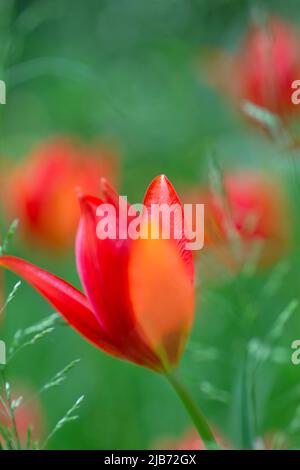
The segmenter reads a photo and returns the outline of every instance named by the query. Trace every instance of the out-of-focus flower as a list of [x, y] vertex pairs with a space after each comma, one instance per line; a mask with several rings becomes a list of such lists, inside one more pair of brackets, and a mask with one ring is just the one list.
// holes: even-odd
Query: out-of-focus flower
[[[43, 438], [45, 431], [45, 418], [41, 404], [35, 393], [26, 385], [19, 384], [12, 389], [11, 396], [12, 404], [14, 400], [18, 405], [14, 411], [14, 417], [19, 438], [22, 448], [26, 448], [28, 437], [28, 431], [30, 428], [30, 443], [31, 447], [34, 442], [38, 442]], [[12, 417], [7, 414], [10, 407], [7, 399], [4, 399], [4, 403], [0, 403], [0, 424], [12, 433], [14, 441], [16, 438], [13, 431], [13, 424]], [[0, 437], [0, 443], [1, 441], [1, 435]]]
[[[268, 265], [279, 259], [288, 249], [290, 238], [290, 213], [286, 197], [279, 181], [265, 174], [252, 171], [243, 170], [224, 173], [222, 184], [222, 191], [204, 190], [198, 192], [197, 201], [203, 203], [205, 208], [205, 250], [211, 253], [219, 260], [221, 259], [226, 267], [234, 271], [242, 267], [252, 256], [256, 258], [256, 265], [261, 266]], [[196, 200], [195, 191], [190, 199]]]
[[195, 430], [189, 430], [182, 436], [178, 438], [169, 438], [167, 437], [160, 440], [154, 445], [154, 449], [169, 450], [206, 450], [206, 449], [201, 439], [198, 434]]
[[[157, 442], [156, 448], [164, 450], [206, 450], [201, 439], [195, 429], [190, 429], [178, 438], [164, 438]], [[272, 432], [266, 435], [262, 438], [257, 438], [253, 445], [256, 450], [272, 450], [287, 449], [287, 440], [285, 434]], [[216, 439], [221, 449], [225, 450], [232, 449], [232, 445], [227, 441], [220, 437], [218, 433], [215, 433]]]
[[[164, 438], [157, 442], [157, 444], [153, 447], [164, 450], [207, 450], [203, 443], [199, 435], [195, 429], [190, 429], [184, 433], [181, 437], [177, 438]], [[217, 434], [216, 439], [221, 449], [228, 449], [228, 445], [226, 447]]]
[[203, 70], [208, 77], [209, 82], [231, 97], [240, 109], [244, 101], [248, 101], [277, 115], [284, 119], [299, 111], [299, 107], [292, 103], [292, 82], [300, 78], [300, 34], [288, 23], [272, 16], [267, 20], [265, 25], [252, 24], [235, 55], [224, 52], [214, 53], [207, 63], [208, 73]]
[[[80, 200], [82, 215], [77, 237], [76, 256], [79, 275], [85, 291], [85, 295], [61, 279], [23, 260], [9, 256], [0, 256], [0, 265], [14, 271], [26, 280], [42, 294], [65, 318], [75, 329], [101, 349], [113, 355], [159, 371], [166, 371], [177, 365], [193, 322], [194, 302], [194, 267], [191, 252], [185, 248], [185, 239], [183, 227], [179, 239], [171, 238], [174, 231], [170, 231], [171, 239], [155, 239], [151, 238], [99, 239], [96, 233], [97, 225], [96, 209], [109, 202], [119, 212], [119, 197], [110, 186], [103, 183], [103, 199], [90, 196], [81, 196]], [[154, 204], [181, 205], [175, 190], [165, 176], [159, 176], [151, 184], [146, 193], [144, 201], [145, 208]], [[146, 228], [157, 220], [146, 220]]]
[[101, 177], [107, 177], [115, 181], [117, 170], [117, 164], [115, 156], [104, 148], [90, 147], [84, 146], [78, 142], [65, 139], [54, 139], [43, 144], [31, 155], [26, 159], [18, 164], [11, 170], [7, 169], [8, 173], [4, 181], [3, 198], [7, 215], [11, 219], [20, 218], [20, 228], [29, 240], [55, 250], [67, 248], [74, 241], [80, 213], [77, 202], [76, 188], [84, 191], [98, 192]]

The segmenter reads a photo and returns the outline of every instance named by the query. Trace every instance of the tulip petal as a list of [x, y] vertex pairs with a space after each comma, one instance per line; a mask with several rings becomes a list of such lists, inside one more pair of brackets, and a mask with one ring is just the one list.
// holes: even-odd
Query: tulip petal
[[192, 282], [194, 282], [194, 267], [193, 258], [191, 250], [187, 250], [185, 247], [187, 240], [184, 231], [184, 211], [180, 200], [173, 186], [165, 175], [160, 175], [153, 180], [146, 192], [144, 199], [144, 205], [149, 208], [150, 208], [152, 204], [166, 204], [170, 207], [175, 205], [181, 208], [181, 213], [176, 211], [174, 213], [174, 218], [170, 218], [170, 233], [171, 235], [177, 232], [182, 235], [177, 239], [173, 238], [177, 245], [180, 254], [184, 262], [188, 274]]
[[175, 244], [168, 240], [139, 239], [132, 243], [129, 267], [130, 293], [133, 307], [137, 321], [155, 352], [159, 355], [166, 369], [177, 365], [192, 325], [194, 308], [194, 289], [189, 277], [186, 272], [185, 266]]
[[78, 271], [86, 294], [90, 301], [98, 320], [112, 343], [130, 360], [157, 369], [160, 362], [156, 356], [151, 350], [142, 336], [133, 314], [129, 296], [128, 279], [128, 259], [131, 240], [109, 239], [101, 239], [97, 237], [97, 222], [96, 213], [97, 207], [103, 203], [100, 199], [89, 196], [82, 196], [80, 200], [82, 217], [77, 235], [76, 246], [76, 255]]
[[11, 256], [2, 256], [0, 259], [0, 266], [7, 268], [11, 270], [23, 278], [37, 290], [43, 297], [47, 299], [52, 306], [60, 312], [70, 325], [87, 339], [99, 347], [112, 354], [120, 356], [109, 344], [100, 326], [92, 312], [90, 305], [86, 297], [81, 292], [65, 281], [54, 275], [24, 260]]

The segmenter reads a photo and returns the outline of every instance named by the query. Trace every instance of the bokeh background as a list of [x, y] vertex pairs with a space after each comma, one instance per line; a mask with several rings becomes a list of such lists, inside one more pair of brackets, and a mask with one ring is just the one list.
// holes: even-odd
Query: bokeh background
[[[292, 159], [270, 139], [243, 120], [233, 107], [201, 78], [197, 64], [210, 47], [235, 49], [254, 14], [271, 12], [297, 25], [299, 21], [299, 3], [295, 0], [248, 1], [244, 0], [88, 0], [84, 2], [61, 0], [0, 0], [0, 76], [7, 84], [7, 104], [0, 106], [0, 148], [2, 162], [22, 160], [37, 144], [49, 137], [64, 135], [79, 138], [88, 143], [94, 139], [100, 139], [117, 150], [120, 160], [119, 190], [134, 202], [140, 201], [149, 182], [158, 174], [165, 172], [179, 192], [206, 182], [212, 155], [224, 167], [242, 167], [277, 171], [284, 182], [294, 220], [294, 243], [289, 254], [269, 268], [247, 276], [237, 275], [217, 280], [205, 276], [200, 253], [198, 272], [199, 296], [193, 333], [181, 365], [182, 376], [218, 432], [235, 447], [242, 447], [244, 422], [255, 415], [257, 435], [264, 436], [274, 432], [284, 434], [292, 448], [300, 446], [300, 368], [291, 363], [291, 343], [300, 337], [299, 306], [285, 323], [282, 316], [290, 302], [299, 298], [299, 225], [298, 221], [300, 180], [295, 175], [298, 164], [296, 151]], [[57, 327], [53, 333], [15, 358], [8, 367], [9, 378], [38, 388], [73, 359], [82, 359], [64, 383], [40, 396], [49, 431], [80, 395], [85, 394], [85, 399], [79, 412], [80, 419], [65, 426], [48, 444], [50, 449], [142, 449], [155, 447], [162, 439], [179, 437], [190, 428], [190, 421], [167, 382], [161, 377], [141, 368], [111, 358], [94, 348], [67, 327]], [[23, 282], [14, 299], [5, 310], [0, 331], [0, 337], [9, 343], [17, 329], [28, 326], [53, 312], [50, 306]], [[17, 234], [9, 250], [79, 285], [72, 249], [56, 255], [23, 243]], [[249, 410], [244, 389], [244, 375], [249, 372], [255, 384], [255, 403]], [[276, 328], [281, 328], [279, 337], [266, 353], [265, 339]], [[17, 280], [15, 276], [5, 272], [6, 296]], [[3, 235], [9, 223], [2, 214]], [[257, 353], [263, 356], [257, 368], [255, 363]], [[6, 193], [1, 197], [9, 199], [11, 194]], [[7, 176], [2, 170], [1, 181]]]

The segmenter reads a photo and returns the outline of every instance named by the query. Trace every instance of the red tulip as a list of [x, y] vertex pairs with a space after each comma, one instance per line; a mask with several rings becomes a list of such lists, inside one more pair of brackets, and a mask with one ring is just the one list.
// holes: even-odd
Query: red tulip
[[[223, 260], [225, 265], [234, 270], [244, 265], [259, 244], [258, 265], [267, 265], [279, 259], [288, 247], [290, 236], [290, 213], [284, 192], [277, 180], [260, 173], [248, 171], [236, 171], [224, 174], [223, 186], [224, 194], [219, 194], [210, 190], [198, 191], [197, 201], [203, 203], [205, 207], [205, 249]], [[194, 193], [193, 202], [197, 198]]]
[[74, 240], [80, 215], [75, 191], [78, 187], [83, 191], [89, 191], [94, 192], [98, 191], [100, 178], [105, 177], [114, 178], [116, 171], [115, 157], [102, 148], [91, 148], [85, 147], [74, 141], [62, 139], [56, 139], [42, 145], [28, 158], [9, 171], [4, 183], [4, 193], [3, 198], [7, 214], [10, 219], [19, 217], [21, 229], [28, 239], [54, 249], [63, 249], [69, 247]]
[[292, 82], [300, 78], [300, 36], [290, 24], [272, 16], [267, 22], [265, 26], [252, 25], [246, 35], [238, 51], [233, 55], [223, 52], [219, 53], [209, 64], [209, 81], [232, 98], [239, 108], [245, 99], [246, 100], [279, 116], [285, 118], [298, 111], [299, 107], [292, 103], [291, 97], [293, 92]]
[[[16, 400], [22, 397], [21, 404], [15, 409], [14, 414], [18, 434], [22, 448], [25, 448], [27, 443], [28, 430], [30, 427], [31, 433], [31, 443], [39, 441], [43, 437], [45, 429], [45, 419], [41, 404], [33, 391], [25, 385], [18, 385], [12, 389], [12, 400]], [[12, 431], [13, 424], [10, 416], [8, 416], [2, 403], [0, 403], [0, 424], [9, 430]], [[5, 400], [4, 401], [6, 408], [10, 408], [8, 402]], [[1, 436], [0, 441], [1, 443]]]
[[[25, 279], [51, 303], [77, 331], [101, 349], [113, 355], [148, 367], [158, 371], [165, 371], [177, 365], [192, 324], [194, 304], [193, 271], [193, 262], [191, 252], [185, 249], [185, 238], [183, 234], [179, 240], [171, 239], [99, 239], [96, 234], [97, 224], [96, 208], [108, 202], [118, 209], [118, 195], [106, 184], [103, 189], [103, 200], [90, 196], [80, 196], [80, 202], [82, 214], [76, 242], [76, 256], [79, 275], [84, 289], [85, 295], [63, 280], [23, 260], [10, 256], [0, 256], [0, 265], [12, 270]], [[177, 194], [165, 176], [159, 176], [152, 182], [145, 195], [144, 204], [148, 207], [152, 204], [180, 204]], [[157, 223], [154, 219], [149, 223]]]

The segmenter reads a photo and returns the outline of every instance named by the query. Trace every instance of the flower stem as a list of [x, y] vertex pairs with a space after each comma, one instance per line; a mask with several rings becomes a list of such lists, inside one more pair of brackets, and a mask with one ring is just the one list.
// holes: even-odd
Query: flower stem
[[167, 373], [166, 377], [180, 399], [193, 422], [197, 430], [199, 435], [203, 442], [205, 446], [208, 450], [215, 450], [220, 448], [204, 416], [198, 406], [195, 402], [189, 391], [175, 373]]

